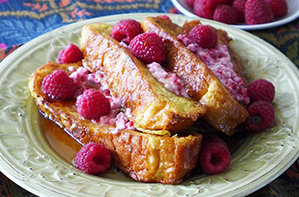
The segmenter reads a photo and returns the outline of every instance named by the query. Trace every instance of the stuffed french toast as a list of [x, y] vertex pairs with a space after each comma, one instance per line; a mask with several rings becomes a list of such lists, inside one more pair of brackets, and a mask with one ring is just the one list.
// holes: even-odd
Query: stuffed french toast
[[184, 130], [191, 126], [193, 122], [203, 115], [206, 111], [205, 107], [199, 103], [183, 96], [178, 96], [168, 90], [154, 78], [149, 70], [142, 61], [135, 57], [129, 49], [123, 46], [116, 40], [110, 36], [112, 25], [104, 24], [94, 24], [84, 26], [82, 32], [81, 46], [84, 56], [83, 64], [92, 72], [104, 72], [106, 85], [125, 100], [125, 105], [132, 110], [132, 118], [137, 128], [141, 129], [144, 131], [153, 132], [157, 134], [162, 131], [168, 131], [171, 133], [176, 133]]
[[[112, 154], [113, 164], [123, 172], [136, 180], [146, 182], [159, 182], [167, 184], [179, 184], [185, 176], [195, 167], [197, 162], [201, 144], [202, 136], [197, 133], [185, 132], [181, 134], [169, 136], [162, 136], [140, 132], [131, 127], [120, 128], [114, 124], [102, 124], [83, 117], [77, 112], [76, 98], [68, 100], [55, 100], [50, 98], [43, 89], [43, 82], [46, 76], [51, 75], [55, 70], [63, 71], [72, 76], [77, 75], [76, 71], [83, 70], [82, 63], [62, 64], [50, 62], [40, 68], [32, 74], [29, 80], [29, 89], [36, 102], [39, 109], [45, 116], [49, 118], [69, 133], [74, 138], [82, 144], [95, 143], [104, 145]], [[95, 89], [97, 86], [88, 82], [88, 89]]]
[[[229, 55], [225, 54], [231, 62], [234, 71], [229, 71], [228, 75], [233, 75], [229, 72], [234, 72], [239, 76], [235, 76], [239, 82], [233, 82], [240, 87], [229, 87], [224, 85], [230, 83], [222, 80], [227, 73], [225, 73], [225, 67], [219, 69], [221, 63], [214, 60], [224, 58], [216, 56], [225, 56], [221, 53], [218, 52], [224, 49], [209, 50], [202, 48], [202, 50], [192, 49], [193, 45], [187, 41], [189, 41], [186, 35], [195, 27], [199, 25], [200, 21], [195, 21], [187, 22], [181, 27], [162, 17], [147, 17], [141, 22], [143, 30], [147, 32], [154, 32], [163, 37], [167, 47], [167, 61], [164, 65], [169, 72], [173, 72], [185, 82], [187, 87], [189, 96], [204, 104], [207, 108], [207, 112], [203, 117], [208, 124], [216, 129], [229, 135], [232, 135], [235, 131], [235, 127], [245, 121], [248, 115], [247, 111], [244, 106], [249, 103], [249, 99], [246, 96], [246, 89], [242, 86], [246, 84], [243, 81], [242, 66], [238, 57], [229, 46], [231, 40], [228, 36], [227, 33], [221, 30], [217, 30], [217, 35], [218, 43], [215, 47], [221, 47], [229, 51]], [[214, 71], [210, 66], [216, 65]], [[215, 74], [216, 68], [219, 75]], [[236, 79], [227, 79], [231, 81]], [[209, 65], [209, 60], [212, 65]]]

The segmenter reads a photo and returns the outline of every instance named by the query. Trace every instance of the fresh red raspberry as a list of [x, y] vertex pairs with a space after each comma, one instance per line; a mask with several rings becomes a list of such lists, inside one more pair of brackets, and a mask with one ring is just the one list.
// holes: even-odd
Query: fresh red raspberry
[[213, 27], [206, 25], [197, 25], [196, 27], [192, 28], [190, 32], [189, 33], [189, 37], [192, 41], [193, 42], [197, 44], [201, 47], [206, 48], [215, 48], [218, 42], [218, 37], [217, 32]]
[[165, 15], [161, 15], [159, 16], [158, 17], [158, 18], [162, 18], [170, 22], [172, 22], [171, 18], [169, 16]]
[[275, 94], [275, 88], [273, 84], [271, 82], [264, 79], [258, 79], [250, 83], [247, 89], [248, 95], [250, 99], [251, 102], [261, 100], [269, 102], [272, 102], [274, 98]]
[[246, 24], [250, 25], [267, 23], [273, 21], [273, 15], [272, 11], [267, 3], [263, 0], [247, 0], [245, 4], [245, 18]]
[[194, 1], [196, 0], [186, 0], [187, 5], [189, 5], [192, 9], [194, 5]]
[[215, 10], [213, 18], [216, 22], [217, 21], [228, 24], [236, 24], [238, 21], [238, 14], [237, 9], [231, 6], [222, 4], [223, 5], [218, 5]]
[[260, 132], [270, 127], [272, 124], [275, 118], [275, 112], [274, 108], [269, 102], [263, 101], [257, 101], [253, 103], [248, 107], [248, 111], [249, 115], [245, 123], [248, 129], [255, 132]]
[[83, 59], [83, 55], [82, 51], [75, 45], [76, 44], [70, 43], [65, 48], [60, 51], [59, 51], [58, 55], [58, 59], [59, 63], [63, 64], [68, 63], [75, 63]]
[[42, 84], [42, 89], [46, 95], [50, 98], [54, 100], [68, 100], [73, 98], [75, 93], [76, 87], [75, 83], [74, 82], [68, 75], [65, 71], [61, 70], [55, 70], [54, 72], [48, 75], [43, 79]]
[[113, 26], [111, 33], [111, 37], [121, 42], [121, 41], [127, 44], [129, 44], [132, 39], [139, 34], [142, 33], [142, 28], [140, 23], [135, 20], [131, 19], [125, 19], [118, 22], [118, 23]]
[[89, 89], [84, 91], [82, 95], [78, 96], [76, 101], [77, 109], [78, 113], [83, 117], [87, 119], [98, 119], [102, 116], [107, 115], [110, 113], [111, 109], [110, 103], [108, 99], [99, 91], [94, 89]]
[[229, 166], [231, 160], [231, 156], [227, 145], [223, 140], [215, 136], [204, 136], [200, 154], [199, 160], [201, 167], [205, 173], [210, 174], [218, 174], [224, 172]]
[[194, 8], [193, 6], [194, 12], [195, 14], [200, 17], [211, 19], [213, 19], [213, 17], [214, 11], [216, 7], [216, 3], [212, 0], [195, 0], [194, 3]]
[[246, 0], [235, 0], [233, 3], [233, 7], [237, 9], [238, 15], [238, 22], [244, 22], [245, 20], [245, 6]]
[[274, 16], [278, 17], [282, 17], [286, 15], [288, 10], [288, 5], [286, 1], [287, 0], [264, 0], [267, 2], [271, 9], [274, 15]]
[[73, 161], [74, 165], [81, 170], [86, 173], [96, 175], [100, 174], [108, 170], [111, 165], [112, 160], [112, 156], [110, 151], [104, 146], [99, 144], [94, 143], [90, 143], [88, 144], [87, 144], [83, 147], [81, 149], [76, 155]]
[[160, 37], [155, 33], [151, 32], [147, 32], [137, 36], [130, 42], [129, 47], [134, 55], [142, 61], [148, 64], [154, 62], [160, 63], [161, 64], [166, 58], [166, 48], [164, 43], [161, 37]]

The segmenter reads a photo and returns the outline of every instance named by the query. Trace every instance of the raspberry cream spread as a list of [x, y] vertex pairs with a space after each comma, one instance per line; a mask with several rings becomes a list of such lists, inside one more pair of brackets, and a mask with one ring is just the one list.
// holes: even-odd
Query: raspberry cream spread
[[132, 113], [130, 109], [123, 110], [123, 103], [122, 99], [113, 95], [112, 94], [109, 89], [106, 88], [104, 84], [100, 82], [100, 79], [104, 77], [103, 73], [98, 72], [94, 73], [90, 73], [86, 68], [80, 67], [75, 71], [73, 67], [69, 67], [69, 69], [72, 73], [70, 74], [70, 78], [72, 78], [75, 83], [79, 86], [78, 91], [75, 95], [79, 96], [87, 89], [94, 88], [100, 91], [110, 102], [111, 110], [110, 114], [102, 116], [99, 120], [92, 120], [94, 123], [102, 125], [115, 125], [116, 129], [110, 131], [115, 134], [119, 131], [125, 129], [135, 130], [133, 122], [128, 119], [132, 117]]
[[184, 82], [179, 78], [178, 78], [176, 74], [169, 72], [168, 72], [165, 70], [163, 68], [159, 63], [153, 62], [154, 63], [147, 64], [147, 66], [154, 78], [164, 85], [164, 87], [175, 94], [179, 96], [189, 97], [187, 93], [186, 87]]
[[191, 41], [186, 34], [179, 34], [178, 38], [188, 49], [200, 57], [204, 62], [213, 72], [216, 76], [224, 85], [228, 91], [232, 94], [235, 99], [244, 104], [249, 104], [249, 98], [247, 93], [247, 89], [244, 87], [244, 83], [242, 78], [237, 75], [233, 68], [233, 66], [227, 45], [219, 44], [214, 48], [209, 49], [200, 47], [196, 44]]

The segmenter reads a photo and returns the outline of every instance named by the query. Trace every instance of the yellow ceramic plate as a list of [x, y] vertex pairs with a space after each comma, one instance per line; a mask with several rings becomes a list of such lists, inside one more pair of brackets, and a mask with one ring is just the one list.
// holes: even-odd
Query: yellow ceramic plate
[[[264, 78], [273, 82], [276, 88], [276, 96], [274, 102], [276, 113], [275, 126], [271, 129], [248, 138], [232, 156], [232, 162], [227, 172], [213, 176], [200, 175], [191, 177], [179, 185], [167, 185], [136, 182], [119, 174], [109, 175], [98, 177], [85, 174], [74, 168], [50, 148], [40, 129], [38, 123], [38, 117], [39, 113], [27, 89], [28, 78], [39, 66], [46, 64], [49, 60], [56, 61], [58, 51], [71, 41], [78, 44], [81, 27], [86, 24], [101, 22], [114, 24], [121, 19], [128, 18], [139, 20], [147, 16], [156, 14], [139, 14], [118, 15], [103, 17], [75, 23], [50, 32], [35, 39], [19, 48], [5, 59], [0, 66], [0, 170], [13, 181], [29, 191], [40, 196], [128, 196], [132, 197], [151, 196], [244, 196], [258, 189], [273, 180], [287, 169], [298, 157], [299, 149], [298, 106], [299, 90], [298, 71], [291, 61], [280, 52], [267, 43], [246, 32], [212, 21], [203, 20], [204, 23], [226, 30], [234, 40], [233, 47], [239, 54], [248, 72], [252, 78]], [[173, 21], [179, 24], [192, 19], [179, 15], [169, 15]]]

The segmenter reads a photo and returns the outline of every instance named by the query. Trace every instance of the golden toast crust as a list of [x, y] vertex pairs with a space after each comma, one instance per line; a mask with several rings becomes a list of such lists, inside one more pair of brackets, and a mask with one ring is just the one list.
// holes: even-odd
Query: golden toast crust
[[146, 130], [166, 130], [172, 133], [180, 132], [188, 128], [199, 117], [203, 115], [206, 111], [205, 107], [193, 100], [177, 96], [171, 92], [167, 91], [162, 84], [161, 84], [153, 77], [144, 64], [133, 55], [130, 50], [120, 44], [120, 43], [109, 36], [111, 26], [104, 24], [95, 24], [83, 26], [81, 43], [84, 56], [84, 65], [92, 72], [100, 71], [104, 73], [107, 86], [118, 95], [125, 100], [125, 104], [128, 108], [132, 109], [133, 115], [132, 119], [138, 128]]
[[76, 111], [75, 100], [67, 101], [54, 101], [48, 100], [46, 95], [42, 92], [42, 81], [45, 76], [57, 69], [68, 71], [69, 66], [76, 68], [82, 65], [81, 63], [73, 64], [59, 64], [50, 62], [40, 68], [32, 74], [29, 80], [29, 88], [32, 95], [35, 99], [37, 105], [42, 113], [68, 132], [72, 137], [84, 144], [91, 142], [99, 143], [105, 145], [112, 153], [115, 166], [134, 179], [139, 181], [150, 182], [159, 182], [169, 184], [178, 184], [196, 165], [200, 149], [202, 138], [201, 134], [193, 133], [186, 133], [183, 135], [165, 136], [161, 136], [130, 130], [122, 130], [113, 135], [110, 131], [114, 126], [100, 126], [87, 119], [83, 119]]
[[[155, 32], [162, 37], [167, 45], [167, 61], [166, 66], [169, 71], [175, 73], [187, 83], [189, 95], [207, 106], [207, 112], [203, 117], [207, 123], [218, 130], [230, 135], [234, 133], [234, 128], [239, 124], [245, 121], [248, 115], [247, 110], [242, 105], [237, 102], [213, 73], [198, 56], [186, 48], [183, 44], [178, 41], [177, 36], [187, 30], [187, 31], [199, 24], [199, 21], [194, 21], [187, 23], [182, 27], [180, 27], [160, 17], [147, 17], [141, 22], [143, 30]], [[224, 31], [218, 31], [219, 42], [228, 44], [231, 40]], [[235, 54], [233, 61], [235, 68], [239, 70], [237, 73], [241, 72], [240, 64], [235, 62], [238, 61], [236, 54]]]

